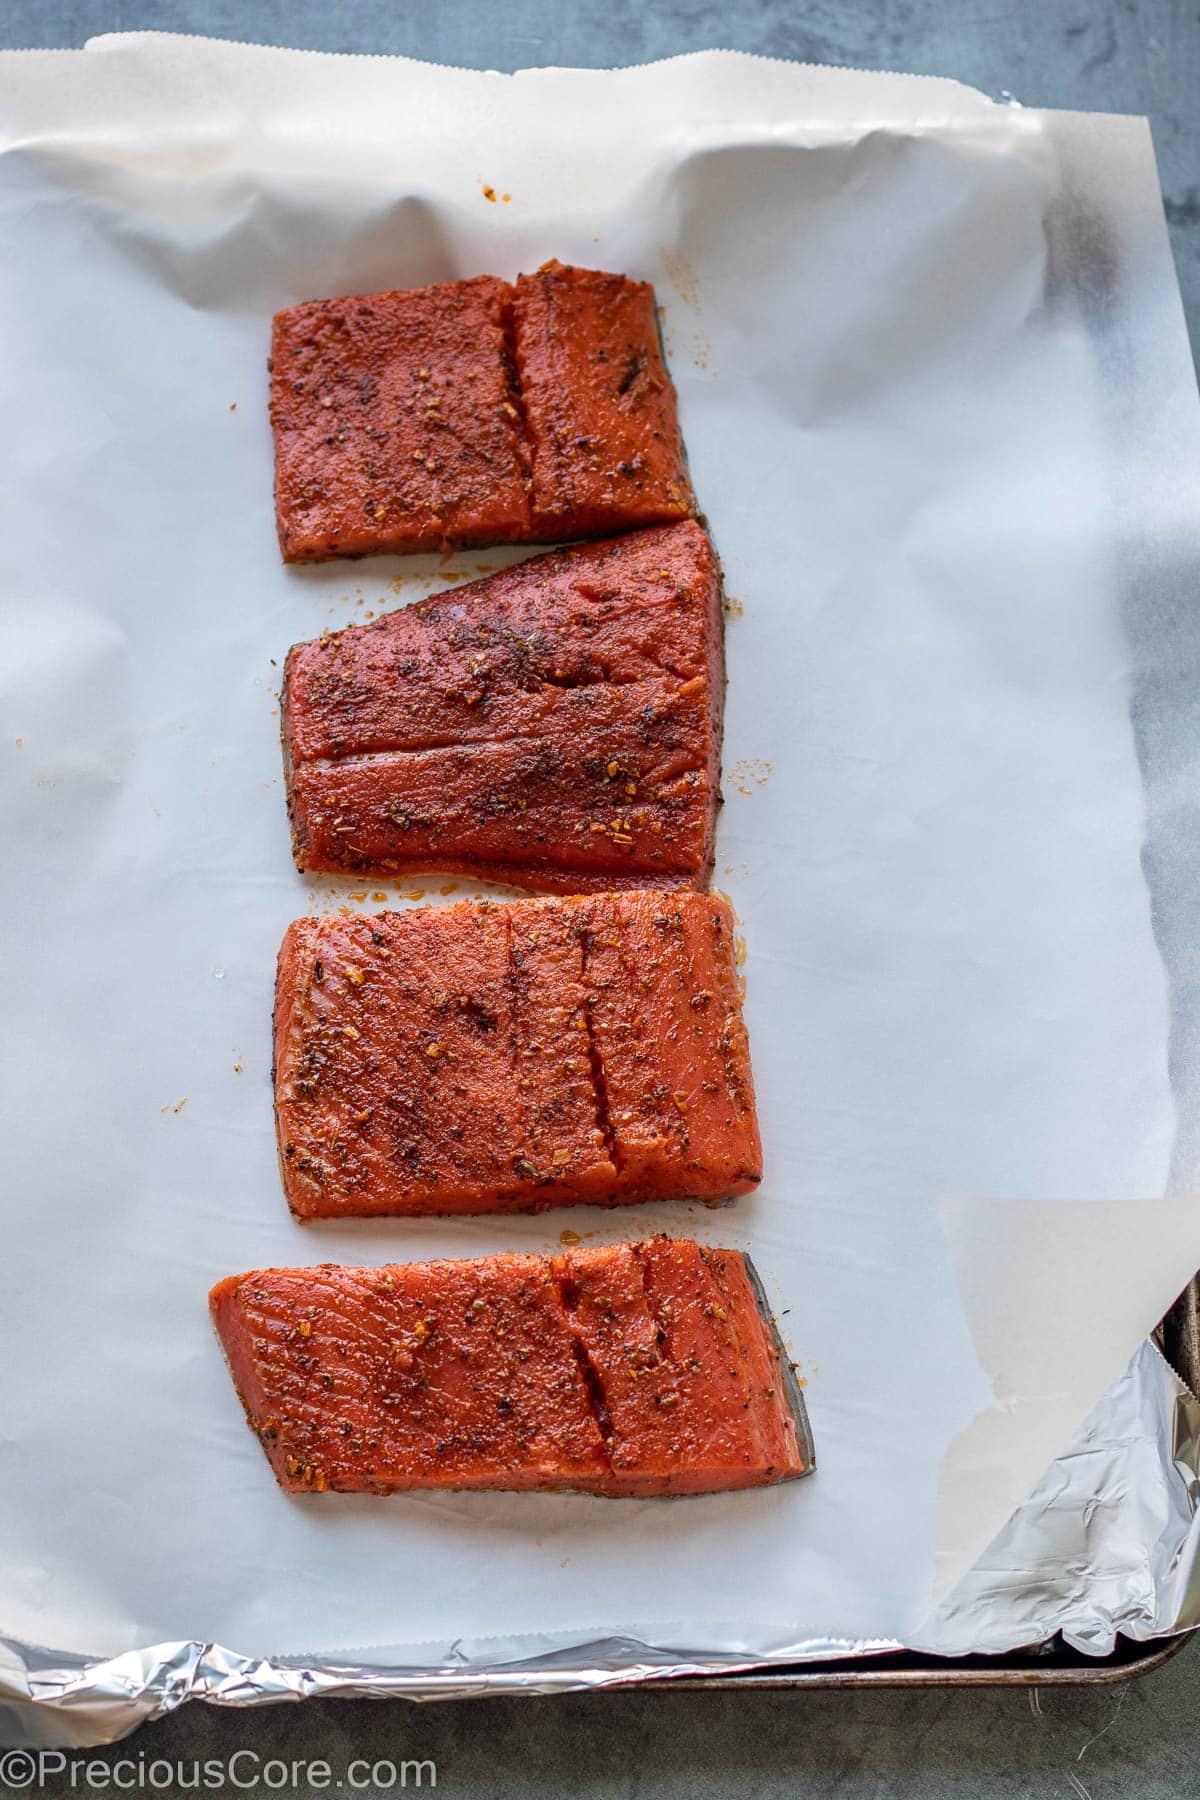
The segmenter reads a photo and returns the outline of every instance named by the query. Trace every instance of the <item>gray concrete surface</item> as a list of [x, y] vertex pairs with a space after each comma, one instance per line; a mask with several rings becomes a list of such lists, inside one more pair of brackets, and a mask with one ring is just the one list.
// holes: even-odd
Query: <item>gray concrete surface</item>
[[[146, 1793], [202, 1792], [206, 1774], [192, 1763], [246, 1752], [225, 1791], [258, 1772], [285, 1794], [316, 1792], [321, 1777], [279, 1780], [268, 1759], [301, 1764], [323, 1758], [348, 1793], [353, 1760], [385, 1765], [357, 1791], [372, 1796], [400, 1792], [400, 1766], [407, 1758], [436, 1764], [438, 1792], [462, 1796], [588, 1796], [695, 1800], [747, 1796], [1002, 1796], [1164, 1799], [1200, 1790], [1200, 1660], [1189, 1646], [1160, 1672], [1125, 1687], [1083, 1691], [1025, 1691], [840, 1694], [629, 1693], [443, 1706], [330, 1702], [244, 1712], [190, 1707], [96, 1758], [107, 1764], [136, 1759], [117, 1779]], [[101, 31], [155, 28], [322, 49], [401, 53], [449, 63], [506, 69], [542, 63], [609, 65], [718, 46], [846, 66], [894, 68], [956, 77], [996, 96], [1008, 91], [1026, 104], [1146, 113], [1152, 121], [1171, 232], [1195, 348], [1200, 346], [1200, 0], [809, 0], [505, 0], [162, 0], [5, 0], [0, 7], [0, 47], [72, 46]], [[46, 1784], [53, 1793], [115, 1791], [81, 1763]], [[154, 1758], [180, 1764], [179, 1779], [155, 1780]]]

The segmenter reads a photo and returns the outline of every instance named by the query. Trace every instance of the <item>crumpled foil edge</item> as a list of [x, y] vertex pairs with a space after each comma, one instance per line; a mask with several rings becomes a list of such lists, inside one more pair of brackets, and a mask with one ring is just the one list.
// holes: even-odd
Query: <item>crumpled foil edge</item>
[[[561, 1647], [539, 1640], [492, 1641], [487, 1655], [456, 1642], [435, 1662], [270, 1661], [194, 1640], [167, 1643], [101, 1660], [59, 1654], [0, 1639], [0, 1737], [7, 1746], [84, 1747], [112, 1742], [190, 1700], [241, 1707], [316, 1697], [400, 1698], [416, 1701], [516, 1694], [546, 1695], [632, 1684], [654, 1678], [727, 1674], [873, 1656], [910, 1648], [941, 1654], [998, 1653], [1059, 1635], [1071, 1648], [1096, 1657], [1110, 1653], [1118, 1633], [1140, 1643], [1200, 1626], [1200, 1403], [1148, 1340], [967, 1577], [906, 1644], [890, 1639], [810, 1639], [778, 1644], [768, 1655], [696, 1651], [619, 1635]], [[1010, 1609], [1015, 1589], [1030, 1597], [1028, 1628], [1014, 1641], [988, 1641], [989, 1601], [1003, 1594]]]

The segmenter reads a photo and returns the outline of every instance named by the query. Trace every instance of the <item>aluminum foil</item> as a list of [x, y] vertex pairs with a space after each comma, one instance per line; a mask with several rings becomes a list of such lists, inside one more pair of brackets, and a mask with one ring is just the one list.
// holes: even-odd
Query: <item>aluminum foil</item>
[[[1117, 1632], [1139, 1642], [1200, 1625], [1200, 1404], [1148, 1342], [969, 1576], [930, 1623], [930, 1636], [960, 1655], [988, 1650], [988, 1610], [1012, 1587], [1037, 1596], [1040, 1614], [1031, 1642], [1061, 1634], [1078, 1649], [1101, 1656], [1111, 1650]], [[880, 1654], [913, 1647], [891, 1640], [807, 1638], [780, 1644], [766, 1656], [694, 1655], [683, 1646], [609, 1636], [568, 1650], [541, 1650], [531, 1641], [485, 1646], [447, 1645], [443, 1660], [413, 1662], [314, 1664], [247, 1658], [215, 1644], [172, 1642], [105, 1661], [66, 1660], [5, 1641], [0, 1662], [0, 1737], [5, 1743], [32, 1746], [85, 1746], [110, 1742], [193, 1698], [233, 1708], [320, 1697], [391, 1697], [419, 1701], [514, 1693], [553, 1694], [675, 1676], [711, 1675]], [[1092, 1620], [1083, 1631], [1074, 1623], [1083, 1597]]]
[[[948, 84], [709, 55], [626, 72], [532, 71], [513, 77], [136, 36], [73, 53], [0, 58], [0, 326], [20, 352], [0, 367], [0, 407], [23, 447], [0, 501], [7, 737], [0, 742], [0, 916], [21, 925], [7, 977], [0, 1191], [9, 1261], [6, 1401], [0, 1425], [0, 1694], [9, 1741], [97, 1743], [193, 1696], [233, 1705], [323, 1693], [541, 1691], [907, 1649], [999, 1651], [1057, 1634], [1087, 1652], [1195, 1625], [1196, 1406], [1144, 1337], [1200, 1263], [1197, 866], [1200, 422], [1145, 122], [1020, 112]], [[274, 1168], [265, 1026], [277, 938], [297, 911], [380, 904], [344, 882], [301, 883], [289, 867], [272, 686], [289, 643], [472, 574], [478, 557], [281, 570], [272, 540], [263, 358], [268, 313], [308, 296], [531, 266], [551, 255], [642, 272], [658, 287], [690, 459], [734, 597], [719, 870], [747, 933], [747, 1011], [768, 1158], [763, 1193], [736, 1206], [303, 1230], [285, 1214]], [[553, 1496], [280, 1497], [238, 1412], [202, 1303], [217, 1275], [260, 1264], [550, 1248], [565, 1225], [603, 1240], [664, 1228], [751, 1252], [803, 1383], [821, 1458], [815, 1480], [676, 1506]], [[406, 886], [389, 905], [439, 900]]]

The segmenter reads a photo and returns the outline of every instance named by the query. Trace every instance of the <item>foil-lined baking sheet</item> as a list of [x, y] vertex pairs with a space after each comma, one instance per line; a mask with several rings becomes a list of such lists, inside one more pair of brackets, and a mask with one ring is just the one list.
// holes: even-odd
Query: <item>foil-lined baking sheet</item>
[[[320, 1692], [530, 1691], [895, 1649], [999, 1651], [1058, 1632], [1085, 1651], [1194, 1625], [1195, 1404], [1144, 1337], [1199, 1264], [1195, 935], [1200, 418], [1145, 122], [1019, 110], [945, 82], [821, 70], [715, 53], [627, 71], [528, 70], [517, 77], [137, 35], [70, 52], [0, 56], [1, 407], [14, 453], [0, 501], [2, 911], [9, 930], [0, 1136], [8, 1270], [6, 1399], [0, 1415], [0, 1719], [10, 1740], [96, 1742], [194, 1694], [234, 1704]], [[738, 909], [768, 1173], [760, 1194], [719, 1211], [681, 1205], [510, 1218], [298, 1227], [279, 1194], [270, 1111], [268, 1020], [274, 953], [287, 920], [306, 909], [442, 903], [449, 883], [305, 881], [291, 869], [278, 753], [277, 680], [288, 646], [512, 559], [497, 552], [284, 570], [273, 539], [264, 357], [270, 312], [300, 299], [533, 267], [551, 255], [655, 281], [695, 483], [724, 563], [729, 600], [725, 795], [715, 878]], [[546, 1495], [281, 1496], [241, 1418], [204, 1310], [211, 1281], [248, 1266], [552, 1248], [565, 1228], [598, 1242], [666, 1228], [751, 1252], [804, 1388], [820, 1465], [812, 1481], [674, 1504]]]

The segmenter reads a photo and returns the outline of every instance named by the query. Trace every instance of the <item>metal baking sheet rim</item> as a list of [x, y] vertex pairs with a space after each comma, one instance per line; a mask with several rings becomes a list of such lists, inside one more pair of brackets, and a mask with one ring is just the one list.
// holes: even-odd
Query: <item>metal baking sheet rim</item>
[[[627, 1686], [757, 1676], [772, 1686], [822, 1685], [821, 1666], [862, 1657], [862, 1670], [838, 1670], [836, 1685], [959, 1685], [1052, 1683], [1065, 1678], [1062, 1665], [1048, 1664], [1044, 1670], [1013, 1670], [999, 1661], [994, 1672], [967, 1671], [951, 1660], [908, 1670], [872, 1671], [871, 1659], [902, 1652], [903, 1645], [886, 1642], [796, 1647], [795, 1653], [775, 1660], [670, 1661], [628, 1640], [604, 1640], [582, 1647], [575, 1659], [547, 1658], [473, 1673], [451, 1666], [426, 1671], [281, 1665], [245, 1658], [216, 1645], [187, 1642], [165, 1645], [78, 1667], [40, 1666], [37, 1652], [0, 1640], [0, 1655], [22, 1664], [23, 1680], [13, 1671], [0, 1679], [0, 1733], [7, 1744], [92, 1746], [115, 1741], [192, 1699], [235, 1708], [319, 1698], [403, 1699], [414, 1702], [519, 1695], [549, 1696]], [[1113, 1672], [1104, 1660], [1070, 1665], [1073, 1679], [1106, 1682], [1129, 1678], [1165, 1661], [1194, 1627], [1189, 1624], [1167, 1640], [1145, 1640], [1156, 1647]], [[603, 1662], [605, 1651], [627, 1656], [641, 1652], [642, 1660]]]

